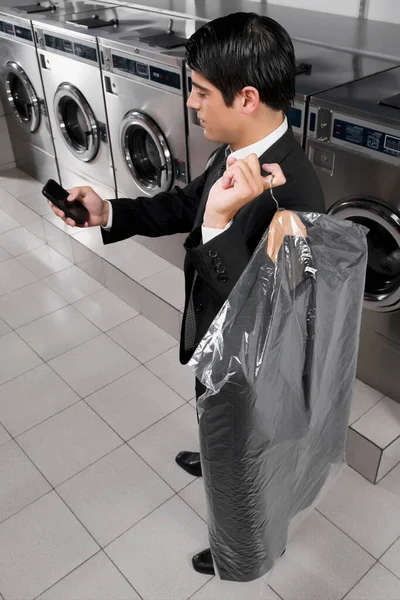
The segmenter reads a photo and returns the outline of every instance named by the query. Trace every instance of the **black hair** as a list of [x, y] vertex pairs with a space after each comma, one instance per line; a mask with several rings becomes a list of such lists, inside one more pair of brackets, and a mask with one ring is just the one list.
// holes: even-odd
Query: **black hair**
[[191, 36], [186, 45], [186, 59], [190, 68], [199, 73], [220, 91], [227, 106], [231, 106], [238, 93], [246, 86], [252, 86], [258, 90], [261, 101], [272, 109], [286, 112], [291, 106], [295, 93], [295, 76], [296, 70], [294, 49], [290, 36], [280, 24], [271, 18], [253, 13], [238, 12], [209, 22], [199, 29]]

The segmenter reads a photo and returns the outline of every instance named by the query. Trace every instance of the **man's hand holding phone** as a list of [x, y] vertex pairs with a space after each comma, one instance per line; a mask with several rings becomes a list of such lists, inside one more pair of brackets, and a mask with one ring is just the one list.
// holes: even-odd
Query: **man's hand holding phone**
[[[53, 202], [45, 192], [47, 183], [42, 193], [47, 197], [55, 215], [62, 219], [66, 224], [72, 227], [78, 226], [79, 227], [106, 226], [108, 221], [109, 209], [109, 203], [105, 201], [89, 186], [75, 187], [68, 192], [59, 186], [58, 186], [67, 196], [64, 204], [57, 199], [55, 192], [60, 196], [60, 191], [51, 185], [50, 191], [53, 192]], [[83, 211], [79, 210], [79, 203], [82, 207]], [[83, 214], [85, 217], [83, 221]]]

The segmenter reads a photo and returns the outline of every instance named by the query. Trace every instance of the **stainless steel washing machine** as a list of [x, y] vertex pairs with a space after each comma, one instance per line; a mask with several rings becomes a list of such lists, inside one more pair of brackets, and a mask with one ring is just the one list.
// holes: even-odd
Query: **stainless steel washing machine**
[[54, 139], [62, 185], [67, 188], [77, 185], [91, 185], [98, 193], [107, 197], [113, 197], [115, 193], [115, 183], [100, 71], [96, 39], [77, 30], [62, 29], [62, 24], [53, 25], [50, 21], [46, 22], [33, 21], [33, 28], [38, 44], [38, 56]]
[[327, 210], [339, 218], [353, 220], [369, 228], [368, 239], [369, 252], [357, 374], [360, 379], [387, 395], [400, 402], [400, 96], [400, 67], [320, 94], [311, 99], [310, 110], [315, 116], [308, 127], [307, 152], [318, 173], [325, 195]]
[[[102, 65], [106, 104], [113, 151], [118, 197], [153, 196], [157, 193], [170, 190], [175, 186], [184, 187], [188, 182], [187, 148], [185, 115], [184, 44], [191, 25], [187, 20], [174, 19], [172, 24], [168, 18], [154, 15], [155, 20], [151, 27], [112, 39], [109, 34], [98, 38], [100, 52], [105, 59]], [[161, 238], [143, 238], [138, 236], [134, 239], [182, 269], [184, 256], [183, 243], [185, 234]]]
[[400, 65], [400, 56], [398, 61], [389, 60], [360, 55], [355, 53], [329, 49], [305, 43], [293, 41], [296, 59], [296, 93], [293, 106], [288, 113], [288, 119], [297, 140], [304, 148], [306, 138], [309, 100], [311, 96], [347, 83], [359, 80], [363, 78], [395, 67]]
[[[38, 54], [46, 97], [49, 105], [50, 115], [59, 164], [60, 176], [64, 187], [86, 184], [90, 185], [105, 197], [115, 196], [116, 190], [111, 145], [104, 100], [104, 95], [100, 70], [100, 57], [97, 44], [97, 36], [109, 32], [117, 37], [134, 29], [148, 27], [153, 23], [146, 12], [129, 8], [80, 0], [78, 3], [72, 2], [65, 4], [64, 11], [32, 21], [38, 47]], [[71, 13], [72, 8], [78, 12]]]
[[39, 180], [45, 182], [48, 178], [59, 179], [56, 159], [48, 113], [38, 64], [34, 39], [29, 18], [9, 14], [13, 11], [0, 12], [0, 64], [1, 76], [0, 89], [16, 163], [19, 168]]

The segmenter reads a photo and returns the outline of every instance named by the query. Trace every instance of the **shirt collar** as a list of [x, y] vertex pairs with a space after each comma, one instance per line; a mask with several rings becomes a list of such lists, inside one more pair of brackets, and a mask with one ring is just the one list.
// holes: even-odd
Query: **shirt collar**
[[238, 159], [246, 158], [249, 154], [254, 153], [259, 157], [263, 154], [276, 142], [285, 134], [288, 128], [288, 123], [286, 115], [282, 124], [276, 129], [271, 133], [261, 140], [246, 147], [240, 149], [234, 152], [230, 153], [230, 147], [226, 148], [226, 153]]

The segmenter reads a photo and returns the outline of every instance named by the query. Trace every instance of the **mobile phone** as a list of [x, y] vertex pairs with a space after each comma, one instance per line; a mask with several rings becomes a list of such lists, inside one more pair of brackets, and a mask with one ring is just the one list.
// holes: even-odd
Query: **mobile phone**
[[67, 217], [75, 221], [75, 224], [82, 225], [89, 220], [89, 213], [86, 207], [80, 202], [76, 200], [71, 202], [66, 201], [69, 194], [67, 190], [66, 190], [53, 179], [49, 179], [42, 190], [42, 194], [58, 208], [63, 211], [66, 216]]

